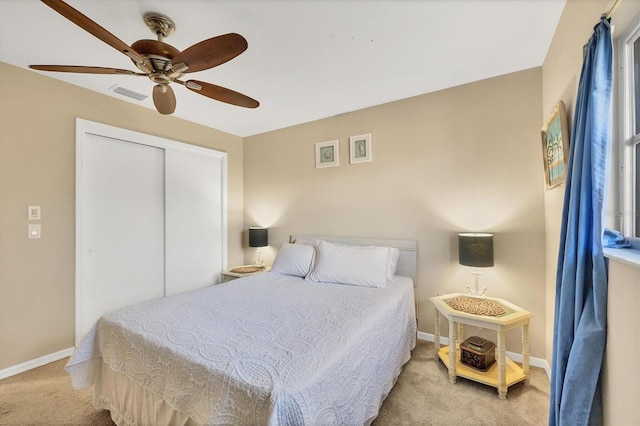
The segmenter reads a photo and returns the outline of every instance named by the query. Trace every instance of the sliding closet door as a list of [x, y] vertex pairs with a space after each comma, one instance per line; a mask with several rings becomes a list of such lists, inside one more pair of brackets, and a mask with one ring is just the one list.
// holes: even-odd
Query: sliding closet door
[[226, 153], [84, 120], [76, 119], [76, 344], [104, 313], [142, 301], [173, 294], [218, 283], [227, 261], [226, 206]]
[[77, 302], [76, 340], [86, 333], [104, 312], [164, 295], [164, 149], [92, 134], [85, 134], [81, 143], [81, 163], [77, 172], [81, 175], [77, 182], [80, 199], [76, 219], [82, 221], [77, 230], [82, 235], [77, 235], [77, 250], [82, 250], [77, 257], [77, 277], [81, 285], [77, 285]]
[[222, 193], [224, 170], [222, 158], [218, 155], [210, 155], [201, 152], [175, 151], [167, 150], [165, 166], [166, 226], [165, 234], [166, 242], [166, 286], [165, 291], [167, 296], [217, 283], [223, 267], [223, 218]]

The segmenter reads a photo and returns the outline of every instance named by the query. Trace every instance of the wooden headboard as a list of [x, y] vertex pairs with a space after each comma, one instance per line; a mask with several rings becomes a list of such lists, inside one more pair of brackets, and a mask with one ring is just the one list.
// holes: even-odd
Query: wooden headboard
[[371, 246], [381, 246], [397, 248], [400, 252], [398, 263], [396, 270], [397, 275], [405, 276], [411, 278], [414, 283], [414, 287], [417, 286], [417, 240], [383, 239], [378, 239], [354, 237], [325, 236], [313, 235], [290, 235], [290, 242], [295, 242], [296, 238], [311, 240], [322, 240], [335, 243], [348, 245]]

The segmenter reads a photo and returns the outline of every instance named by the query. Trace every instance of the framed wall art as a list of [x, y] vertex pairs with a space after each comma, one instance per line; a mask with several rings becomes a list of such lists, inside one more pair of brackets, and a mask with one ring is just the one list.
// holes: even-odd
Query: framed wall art
[[350, 163], [354, 163], [371, 162], [372, 160], [371, 138], [371, 134], [365, 134], [363, 135], [353, 136], [349, 138], [350, 148]]
[[333, 141], [330, 141], [318, 143], [315, 144], [315, 150], [316, 168], [320, 168], [338, 166], [339, 164], [339, 143], [338, 139]]
[[547, 189], [552, 188], [565, 182], [567, 171], [569, 155], [569, 138], [565, 104], [560, 100], [554, 108], [549, 119], [541, 130], [545, 177]]

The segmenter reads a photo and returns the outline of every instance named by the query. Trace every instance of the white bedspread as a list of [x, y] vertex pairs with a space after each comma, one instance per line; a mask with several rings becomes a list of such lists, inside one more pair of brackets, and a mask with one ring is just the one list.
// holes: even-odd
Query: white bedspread
[[[383, 289], [332, 284], [312, 283], [299, 278], [264, 273], [167, 298], [156, 299], [106, 314], [83, 339], [67, 365], [75, 389], [86, 388], [101, 378], [104, 366], [170, 406], [199, 424], [286, 425], [363, 425], [376, 416], [383, 399], [389, 392], [415, 344], [416, 329], [412, 280], [398, 276]], [[114, 419], [132, 419], [130, 413], [113, 413], [115, 405], [110, 405]]]

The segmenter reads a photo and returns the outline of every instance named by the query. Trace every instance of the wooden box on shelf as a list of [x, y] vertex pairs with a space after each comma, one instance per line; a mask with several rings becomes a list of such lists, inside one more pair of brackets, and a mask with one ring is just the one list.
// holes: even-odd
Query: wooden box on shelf
[[477, 370], [485, 372], [492, 366], [495, 361], [495, 344], [483, 338], [476, 336], [470, 337], [460, 344], [461, 352], [460, 362]]

